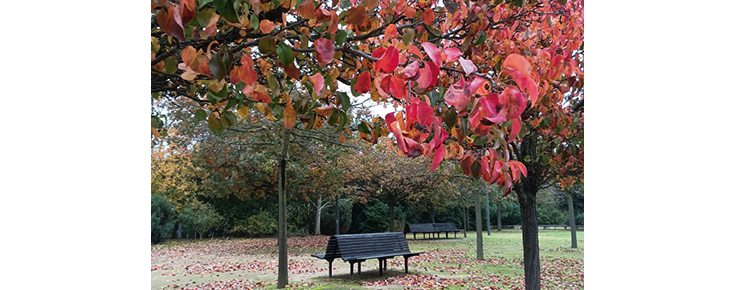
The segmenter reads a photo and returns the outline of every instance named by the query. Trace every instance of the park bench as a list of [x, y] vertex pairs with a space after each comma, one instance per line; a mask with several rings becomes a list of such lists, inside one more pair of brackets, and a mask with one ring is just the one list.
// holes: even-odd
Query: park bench
[[411, 233], [413, 233], [415, 240], [417, 232], [418, 233], [420, 233], [424, 234], [424, 238], [425, 238], [425, 234], [428, 233], [432, 234], [436, 232], [432, 223], [424, 223], [422, 224], [407, 224], [404, 228], [404, 234]]
[[329, 277], [332, 278], [332, 263], [334, 259], [339, 258], [346, 262], [350, 262], [350, 278], [353, 279], [354, 267], [354, 263], [358, 263], [358, 274], [361, 274], [361, 262], [370, 259], [378, 259], [379, 263], [379, 276], [382, 276], [383, 270], [387, 268], [387, 259], [402, 256], [404, 257], [405, 273], [408, 273], [408, 258], [424, 252], [410, 252], [407, 241], [402, 233], [398, 232], [391, 232], [389, 233], [351, 234], [345, 235], [334, 235], [330, 237], [325, 254], [314, 254], [311, 256], [321, 259], [326, 259], [329, 263]]
[[449, 232], [453, 232], [456, 239], [456, 233], [461, 231], [457, 229], [453, 223], [436, 223], [434, 224], [433, 224], [435, 231], [439, 233], [444, 232], [446, 233], [446, 237], [448, 238], [448, 234]]

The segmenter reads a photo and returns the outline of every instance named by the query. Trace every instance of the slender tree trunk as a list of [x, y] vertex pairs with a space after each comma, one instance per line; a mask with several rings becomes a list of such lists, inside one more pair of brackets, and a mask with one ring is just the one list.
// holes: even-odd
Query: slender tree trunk
[[463, 205], [463, 209], [464, 227], [464, 232], [463, 232], [465, 239], [467, 236], [467, 234], [466, 233], [468, 229], [468, 223], [467, 210], [467, 206], [465, 205]]
[[[482, 199], [481, 195], [478, 191], [475, 195], [475, 214], [476, 230], [477, 252], [477, 260], [484, 260], [483, 249], [482, 225], [482, 216], [481, 211]], [[477, 178], [478, 183], [483, 181]]]
[[316, 209], [317, 209], [316, 216], [315, 226], [316, 225], [315, 231], [315, 235], [320, 235], [320, 224], [322, 205], [322, 199], [321, 194], [318, 199]]
[[518, 197], [521, 210], [523, 248], [524, 256], [524, 269], [526, 290], [540, 290], [540, 264], [539, 257], [538, 234], [537, 216], [536, 207], [536, 195], [523, 192]]
[[497, 215], [497, 230], [499, 233], [502, 229], [502, 221], [501, 208], [502, 204], [501, 200], [498, 200], [497, 203], [497, 211], [496, 209]]
[[335, 226], [336, 226], [335, 230], [335, 234], [338, 235], [340, 234], [339, 214], [339, 194], [337, 194], [335, 198]]
[[395, 230], [395, 226], [394, 211], [395, 205], [391, 203], [390, 205], [389, 203], [389, 221], [390, 219], [389, 228], [389, 232], [393, 232]]
[[577, 248], [576, 227], [573, 204], [573, 194], [570, 190], [567, 194], [568, 204], [568, 208], [569, 222], [571, 229], [571, 248]]
[[489, 198], [487, 190], [485, 193], [486, 208], [486, 212], [487, 230], [487, 235], [490, 236], [491, 230], [490, 214], [489, 207]]
[[287, 155], [289, 143], [289, 131], [284, 126], [283, 131], [283, 136], [281, 152], [278, 158], [279, 167], [278, 174], [278, 247], [279, 257], [278, 268], [277, 289], [285, 288], [288, 283], [288, 267], [287, 244], [287, 225], [286, 202], [286, 171]]

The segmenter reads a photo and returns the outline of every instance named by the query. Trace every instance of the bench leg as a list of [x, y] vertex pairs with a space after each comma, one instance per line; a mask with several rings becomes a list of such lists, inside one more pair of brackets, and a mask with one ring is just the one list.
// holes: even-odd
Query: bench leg
[[405, 273], [408, 273], [408, 258], [409, 257], [405, 256], [404, 257]]
[[331, 279], [332, 275], [332, 262], [334, 261], [330, 260], [328, 261], [329, 263], [329, 276]]
[[358, 262], [358, 274], [361, 274], [361, 262]]
[[354, 262], [350, 261], [350, 278], [353, 279], [353, 274], [354, 266], [353, 268]]
[[378, 258], [379, 262], [379, 277], [382, 277], [383, 270], [382, 266], [383, 262], [379, 259]]
[[448, 238], [448, 232], [446, 232], [446, 238]]

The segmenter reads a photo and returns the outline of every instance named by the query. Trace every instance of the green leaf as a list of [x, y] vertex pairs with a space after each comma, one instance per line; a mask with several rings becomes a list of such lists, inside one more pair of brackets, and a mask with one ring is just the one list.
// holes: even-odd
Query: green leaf
[[478, 136], [480, 137], [476, 137], [473, 142], [475, 144], [473, 145], [480, 146], [484, 145], [488, 142], [489, 138], [486, 136]]
[[230, 70], [232, 63], [233, 59], [233, 55], [232, 53], [228, 51], [224, 51], [224, 52], [217, 53], [222, 56], [220, 56], [224, 64], [225, 70], [225, 71], [227, 74]]
[[232, 123], [231, 120], [223, 116], [224, 117], [219, 118], [220, 123], [221, 127], [221, 128], [225, 129], [230, 127], [233, 125], [233, 121]]
[[350, 8], [351, 6], [351, 5], [350, 1], [345, 0], [340, 2], [340, 8], [345, 9]]
[[215, 0], [198, 0], [199, 4], [199, 7], [197, 8], [201, 8], [207, 4], [212, 2]]
[[345, 93], [343, 92], [339, 92], [337, 93], [340, 98], [341, 103], [342, 105], [342, 109], [343, 111], [347, 111], [350, 107], [350, 99], [348, 95]]
[[227, 73], [225, 65], [223, 59], [221, 58], [219, 52], [218, 54], [214, 54], [209, 62], [209, 69], [213, 76], [218, 80], [222, 80], [225, 76]]
[[163, 125], [163, 123], [159, 118], [155, 116], [151, 116], [151, 126], [155, 128], [161, 128]]
[[408, 45], [407, 46], [413, 42], [415, 35], [415, 30], [410, 28], [406, 28], [404, 31], [403, 38], [402, 40], [404, 45]]
[[340, 124], [335, 132], [336, 133], [340, 132], [348, 122], [348, 119], [346, 114], [344, 111], [340, 110], [339, 112], [340, 116]]
[[219, 101], [223, 99], [227, 98], [227, 87], [225, 86], [219, 92], [215, 92], [210, 89], [208, 90], [209, 92], [210, 99], [215, 99], [213, 100]]
[[171, 74], [175, 73], [177, 71], [178, 63], [175, 56], [171, 56], [165, 59], [165, 72]]
[[369, 128], [365, 122], [361, 122], [358, 126], [358, 131], [367, 135], [371, 135], [371, 132]]
[[482, 43], [486, 40], [487, 36], [486, 32], [485, 31], [481, 31], [478, 37], [473, 44], [474, 45], [478, 45]]
[[525, 161], [523, 162], [531, 162], [531, 160], [530, 156], [525, 156], [523, 160]]
[[280, 62], [285, 66], [291, 65], [293, 61], [293, 52], [290, 46], [286, 45], [285, 42], [280, 42], [276, 50], [276, 52], [278, 56]]
[[226, 20], [233, 23], [238, 23], [239, 21], [236, 11], [234, 7], [234, 0], [214, 0], [213, 5], [218, 15], [220, 15]]
[[347, 36], [347, 33], [343, 30], [339, 30], [337, 31], [336, 44], [334, 45], [339, 46], [341, 46], [344, 42]]
[[208, 128], [212, 131], [215, 136], [220, 136], [223, 132], [224, 134], [225, 129], [223, 128], [216, 128], [214, 127], [210, 124], [208, 124]]
[[457, 123], [458, 118], [458, 114], [456, 110], [452, 107], [447, 113], [445, 116], [444, 121], [447, 125], [447, 131], [451, 132], [451, 130]]
[[526, 2], [526, 0], [513, 0], [513, 5], [517, 7], [521, 7], [525, 6]]
[[265, 36], [259, 40], [258, 47], [261, 53], [266, 54], [275, 54], [276, 52], [276, 43], [274, 37], [270, 36]]
[[338, 120], [339, 118], [339, 110], [333, 109], [331, 113], [329, 119], [328, 117], [327, 123], [332, 126], [334, 126]]
[[558, 3], [562, 5], [565, 5], [567, 2], [567, 0], [557, 0]]
[[224, 118], [221, 118], [226, 120], [233, 125], [237, 123], [237, 119], [236, 115], [232, 112], [230, 111], [228, 111], [224, 113]]
[[204, 121], [207, 117], [207, 116], [206, 112], [202, 109], [198, 109], [195, 113], [196, 120], [197, 119], [201, 121]]
[[258, 17], [254, 14], [253, 13], [250, 17], [250, 21], [252, 26], [254, 30], [254, 31], [258, 31], [259, 27], [259, 21]]

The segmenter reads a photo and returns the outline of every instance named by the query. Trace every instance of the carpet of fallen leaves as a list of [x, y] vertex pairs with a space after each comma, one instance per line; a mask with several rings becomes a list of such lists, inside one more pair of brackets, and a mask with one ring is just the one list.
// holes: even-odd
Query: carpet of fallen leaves
[[[231, 240], [213, 240], [189, 242], [173, 242], [162, 246], [156, 245], [151, 248], [151, 272], [161, 276], [177, 276], [161, 289], [211, 290], [218, 289], [255, 289], [274, 288], [275, 282], [271, 275], [266, 281], [253, 281], [253, 274], [274, 274], [278, 271], [276, 239], [235, 239]], [[392, 273], [382, 278], [348, 281], [356, 287], [419, 289], [524, 289], [523, 265], [521, 257], [516, 258], [493, 257], [480, 261], [475, 260], [472, 243], [449, 249], [440, 249], [436, 241], [411, 241], [410, 244], [428, 246], [423, 254], [409, 258], [409, 274], [403, 274], [404, 260], [400, 257], [388, 260], [388, 268]], [[289, 238], [289, 274], [321, 273], [314, 282], [290, 281], [289, 289], [307, 289], [330, 283], [330, 279], [325, 279], [328, 267], [326, 262], [313, 258], [310, 254], [323, 253], [328, 237], [322, 236]], [[541, 289], [584, 289], [584, 259], [541, 257]], [[548, 248], [541, 251], [584, 254], [584, 250], [563, 248]], [[226, 280], [218, 274], [228, 272], [243, 278]], [[184, 281], [180, 276], [201, 277], [200, 283]], [[366, 268], [368, 262], [363, 264], [363, 271], [378, 269]]]

